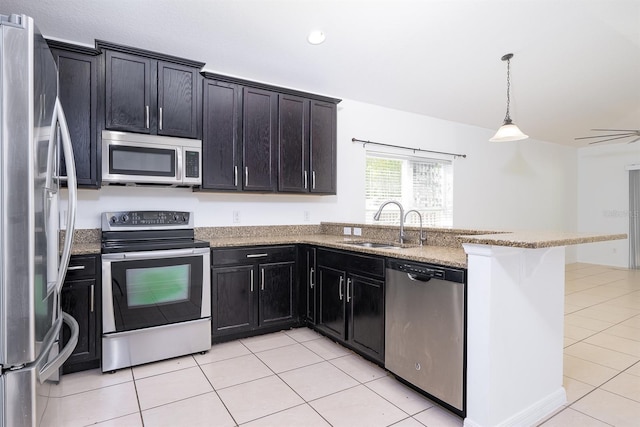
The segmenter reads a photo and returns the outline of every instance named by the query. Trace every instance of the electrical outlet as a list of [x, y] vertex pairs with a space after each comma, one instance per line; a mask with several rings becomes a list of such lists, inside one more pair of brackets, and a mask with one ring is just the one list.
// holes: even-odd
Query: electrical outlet
[[353, 230], [353, 235], [356, 236], [362, 236], [362, 229], [358, 227], [354, 227]]
[[240, 212], [238, 211], [233, 211], [232, 215], [233, 221], [233, 223], [237, 224], [241, 222], [240, 219]]
[[343, 234], [346, 235], [351, 235], [351, 227], [344, 227], [343, 230]]
[[304, 222], [310, 222], [310, 212], [305, 210], [303, 214]]

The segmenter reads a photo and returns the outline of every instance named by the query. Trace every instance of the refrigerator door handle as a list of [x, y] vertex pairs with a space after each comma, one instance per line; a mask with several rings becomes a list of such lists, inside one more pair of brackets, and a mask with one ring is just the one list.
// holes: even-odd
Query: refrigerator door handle
[[[57, 354], [55, 358], [47, 363], [41, 368], [37, 370], [37, 375], [38, 381], [42, 384], [55, 373], [58, 371], [58, 370], [69, 357], [72, 353], [77, 345], [79, 333], [79, 326], [77, 322], [73, 317], [62, 311], [62, 321], [70, 327], [71, 333], [69, 340], [63, 349]], [[42, 355], [49, 355], [48, 351], [41, 353]], [[60, 324], [58, 324], [60, 332], [62, 328]]]
[[61, 105], [59, 98], [56, 98], [54, 110], [54, 118], [53, 122], [60, 125], [62, 144], [67, 174], [68, 202], [66, 229], [64, 244], [59, 266], [56, 288], [56, 292], [60, 293], [64, 282], [70, 258], [73, 239], [73, 235], [75, 230], [75, 223], [77, 204], [77, 184], [75, 162], [70, 135], [64, 111]]

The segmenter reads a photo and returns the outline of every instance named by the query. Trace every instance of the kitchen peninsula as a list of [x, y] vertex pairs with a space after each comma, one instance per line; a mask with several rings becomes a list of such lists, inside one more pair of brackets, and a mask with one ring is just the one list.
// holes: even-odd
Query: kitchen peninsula
[[[565, 404], [566, 396], [562, 383], [563, 361], [564, 289], [565, 246], [626, 238], [625, 234], [545, 233], [491, 233], [471, 230], [427, 229], [427, 245], [386, 248], [362, 247], [353, 244], [363, 241], [393, 242], [397, 237], [397, 227], [378, 225], [323, 223], [319, 225], [228, 227], [204, 227], [196, 229], [196, 237], [210, 242], [213, 248], [300, 244], [467, 269], [466, 374], [466, 415], [464, 425], [473, 427], [533, 425]], [[99, 243], [84, 241], [78, 247], [87, 252], [94, 245], [99, 253]], [[416, 241], [417, 229], [408, 228], [408, 242]], [[360, 235], [344, 235], [345, 230], [351, 233], [359, 228]], [[76, 236], [96, 236], [89, 231]]]

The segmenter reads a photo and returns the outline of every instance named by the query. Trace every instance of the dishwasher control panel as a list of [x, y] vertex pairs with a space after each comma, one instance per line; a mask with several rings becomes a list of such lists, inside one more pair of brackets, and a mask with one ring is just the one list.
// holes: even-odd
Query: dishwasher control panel
[[413, 264], [398, 264], [396, 269], [403, 272], [425, 276], [435, 278], [439, 278], [444, 279], [445, 275], [444, 270], [432, 268], [425, 266]]
[[409, 274], [426, 278], [438, 279], [461, 283], [465, 283], [466, 270], [449, 267], [420, 263], [409, 262], [405, 260], [395, 259], [387, 259], [387, 268], [400, 271]]

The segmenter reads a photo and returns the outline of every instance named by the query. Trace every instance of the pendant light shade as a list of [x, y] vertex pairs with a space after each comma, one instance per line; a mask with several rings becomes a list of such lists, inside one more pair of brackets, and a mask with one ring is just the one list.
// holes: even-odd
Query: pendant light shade
[[505, 118], [503, 124], [489, 141], [494, 142], [504, 142], [522, 140], [528, 138], [528, 135], [524, 134], [512, 121], [510, 117], [510, 60], [514, 55], [511, 53], [507, 53], [500, 59], [503, 61], [507, 61], [507, 108]]
[[504, 142], [522, 140], [528, 138], [528, 135], [524, 134], [511, 120], [507, 121], [505, 120], [504, 124], [500, 127], [496, 133], [490, 140], [492, 142]]

